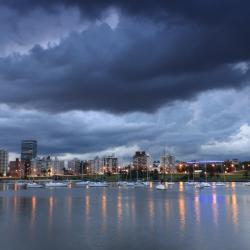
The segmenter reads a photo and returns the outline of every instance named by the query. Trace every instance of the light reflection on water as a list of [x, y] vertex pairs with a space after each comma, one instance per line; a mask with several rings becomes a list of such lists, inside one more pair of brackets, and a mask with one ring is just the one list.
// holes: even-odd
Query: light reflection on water
[[[248, 210], [250, 206], [249, 189], [239, 184], [233, 183], [226, 187], [217, 187], [198, 191], [193, 187], [189, 187], [182, 183], [174, 185], [166, 191], [157, 191], [151, 183], [149, 189], [125, 189], [113, 187], [109, 188], [92, 189], [78, 188], [46, 190], [26, 190], [18, 188], [2, 188], [0, 194], [0, 241], [5, 250], [19, 249], [26, 250], [29, 245], [22, 239], [25, 238], [33, 242], [33, 250], [51, 249], [60, 245], [60, 250], [85, 248], [90, 249], [125, 249], [129, 248], [136, 249], [153, 249], [172, 247], [178, 249], [200, 249], [207, 245], [207, 249], [235, 249], [236, 245], [240, 249], [247, 250], [250, 243], [249, 237]], [[17, 241], [7, 241], [9, 234], [17, 236]]]

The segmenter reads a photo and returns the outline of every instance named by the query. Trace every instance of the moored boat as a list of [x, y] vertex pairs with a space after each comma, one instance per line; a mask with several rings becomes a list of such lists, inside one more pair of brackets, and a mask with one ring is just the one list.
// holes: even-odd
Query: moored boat
[[88, 185], [88, 187], [108, 187], [108, 183], [106, 182], [90, 182]]
[[67, 187], [67, 183], [59, 182], [47, 182], [49, 183], [45, 183], [45, 187]]
[[163, 184], [158, 184], [156, 187], [157, 190], [165, 190], [168, 188]]
[[35, 182], [30, 182], [32, 183], [27, 183], [27, 188], [42, 188], [43, 186], [42, 185]]
[[89, 181], [78, 181], [80, 182], [76, 182], [75, 185], [78, 186], [87, 186], [89, 183]]

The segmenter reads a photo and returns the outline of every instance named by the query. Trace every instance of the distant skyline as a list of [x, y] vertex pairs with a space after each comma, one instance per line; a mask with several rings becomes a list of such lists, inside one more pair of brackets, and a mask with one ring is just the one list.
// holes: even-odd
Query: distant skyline
[[165, 149], [175, 155], [177, 159], [187, 160], [198, 159], [219, 159], [239, 158], [243, 160], [250, 159], [250, 64], [249, 1], [205, 1], [195, 0], [191, 2], [181, 1], [147, 1], [143, 2], [94, 0], [90, 1], [70, 0], [53, 0], [49, 1], [29, 0], [10, 1], [0, 0], [0, 147], [9, 150], [11, 160], [20, 155], [22, 139], [34, 139], [38, 141], [38, 155], [57, 155], [63, 158], [89, 158], [99, 155], [115, 153], [117, 156], [127, 158], [132, 156], [136, 150], [145, 150], [157, 160]]

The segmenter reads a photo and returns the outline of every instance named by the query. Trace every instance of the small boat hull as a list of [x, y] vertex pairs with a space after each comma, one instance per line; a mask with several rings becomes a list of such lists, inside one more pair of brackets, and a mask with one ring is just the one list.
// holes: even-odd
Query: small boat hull
[[42, 188], [43, 186], [37, 183], [27, 183], [27, 188]]
[[49, 188], [62, 187], [67, 187], [67, 184], [66, 183], [58, 182], [49, 182], [51, 183], [47, 183], [46, 182], [45, 187]]
[[158, 184], [156, 187], [157, 190], [166, 190], [168, 188], [166, 186], [162, 184]]

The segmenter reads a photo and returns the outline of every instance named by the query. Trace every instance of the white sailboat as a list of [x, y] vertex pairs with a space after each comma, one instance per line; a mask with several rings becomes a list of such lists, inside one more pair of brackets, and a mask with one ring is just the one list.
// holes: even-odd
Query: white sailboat
[[27, 188], [41, 188], [44, 186], [35, 182], [29, 182], [31, 183], [27, 183]]
[[74, 184], [77, 186], [87, 186], [89, 183], [89, 181], [79, 181]]
[[58, 182], [50, 181], [52, 182], [45, 183], [45, 187], [49, 188], [54, 187], [67, 187], [67, 183], [62, 182]]
[[158, 190], [166, 190], [167, 188], [167, 186], [162, 183], [161, 183], [157, 185], [156, 188]]
[[108, 183], [106, 182], [90, 182], [88, 185], [88, 187], [108, 187]]
[[206, 188], [212, 187], [211, 186], [211, 184], [207, 182], [207, 169], [206, 160], [205, 163], [205, 175], [206, 181], [201, 183], [200, 185], [201, 185]]

